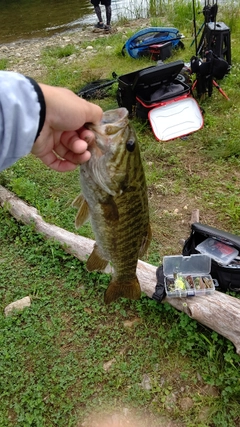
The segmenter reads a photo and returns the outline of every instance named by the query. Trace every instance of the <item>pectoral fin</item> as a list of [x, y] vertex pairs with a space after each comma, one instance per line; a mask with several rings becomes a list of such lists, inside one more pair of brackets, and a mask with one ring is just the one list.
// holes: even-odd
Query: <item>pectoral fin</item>
[[80, 194], [72, 203], [72, 206], [78, 209], [78, 211], [75, 220], [75, 226], [77, 229], [79, 228], [88, 220], [89, 216], [89, 208], [87, 203], [84, 197]]
[[127, 281], [119, 282], [116, 280], [112, 280], [104, 295], [104, 301], [107, 305], [108, 304], [116, 300], [121, 297], [128, 298], [134, 300], [138, 300], [141, 296], [141, 290], [139, 282], [136, 276], [131, 280]]
[[86, 266], [88, 271], [103, 271], [106, 267], [108, 263], [108, 260], [103, 259], [100, 253], [99, 252], [98, 246], [95, 244], [94, 248], [87, 261]]

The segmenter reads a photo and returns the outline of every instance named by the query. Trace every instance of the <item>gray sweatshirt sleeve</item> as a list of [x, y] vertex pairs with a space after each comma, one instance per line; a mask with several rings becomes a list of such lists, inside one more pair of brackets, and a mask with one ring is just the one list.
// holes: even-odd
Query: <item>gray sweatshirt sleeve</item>
[[[44, 99], [40, 88], [35, 81], [15, 72], [0, 71], [0, 171], [10, 166], [20, 158], [24, 156], [30, 152], [36, 138], [39, 134], [45, 118], [45, 105]], [[41, 114], [43, 109], [44, 114]]]

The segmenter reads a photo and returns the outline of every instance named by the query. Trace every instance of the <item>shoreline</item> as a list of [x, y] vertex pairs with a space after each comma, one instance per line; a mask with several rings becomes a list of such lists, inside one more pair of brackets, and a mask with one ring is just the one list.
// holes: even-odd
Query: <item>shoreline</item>
[[0, 50], [2, 46], [7, 46], [23, 44], [32, 43], [60, 37], [63, 37], [64, 35], [73, 34], [77, 32], [86, 31], [92, 32], [93, 26], [88, 24], [87, 26], [86, 24], [83, 26], [79, 26], [73, 29], [67, 29], [63, 31], [60, 32], [54, 31], [47, 33], [42, 32], [42, 35], [38, 36], [31, 37], [25, 38], [21, 38], [10, 41], [1, 42], [0, 45]]
[[73, 31], [71, 30], [41, 38], [17, 41], [0, 45], [0, 60], [7, 59], [7, 66], [6, 71], [12, 71], [24, 74], [36, 79], [42, 78], [46, 73], [47, 69], [41, 60], [41, 53], [44, 48], [49, 47], [64, 47], [69, 44], [74, 44], [79, 47], [76, 59], [76, 54], [62, 59], [65, 63], [69, 63], [72, 59], [76, 60], [79, 57], [84, 58], [95, 53], [81, 47], [81, 43], [87, 41], [91, 44], [91, 42], [100, 37], [108, 37], [113, 33], [118, 33], [122, 34], [124, 42], [124, 36], [127, 40], [126, 32], [130, 30], [128, 29], [135, 30], [149, 26], [149, 19], [145, 18], [134, 20], [132, 20], [121, 26], [113, 25], [111, 33], [106, 33], [101, 30], [95, 29], [91, 26], [85, 26]]

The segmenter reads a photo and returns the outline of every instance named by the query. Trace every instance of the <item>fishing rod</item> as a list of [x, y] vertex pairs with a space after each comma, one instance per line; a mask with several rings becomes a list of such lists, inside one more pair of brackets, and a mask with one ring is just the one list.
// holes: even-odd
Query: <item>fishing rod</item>
[[[137, 48], [148, 47], [152, 46], [153, 44], [154, 46], [154, 42], [150, 42], [145, 44], [144, 41], [142, 44], [138, 46], [137, 44], [135, 47], [130, 47], [129, 49], [133, 50]], [[161, 42], [156, 44], [158, 44], [165, 43], [177, 40], [181, 40], [181, 39], [185, 38], [182, 34], [181, 36], [165, 40], [161, 41], [159, 41]]]
[[197, 56], [197, 37], [200, 32], [202, 28], [202, 26], [198, 33], [197, 35], [196, 25], [196, 21], [195, 4], [195, 0], [192, 0], [193, 10], [193, 18], [194, 34], [194, 41], [192, 42], [190, 48], [195, 40], [195, 50]]
[[[192, 46], [195, 41], [195, 47], [196, 55], [198, 55], [202, 53], [203, 47], [208, 48], [208, 44], [209, 44], [207, 28], [209, 22], [214, 22], [215, 26], [216, 24], [216, 18], [218, 10], [218, 7], [217, 0], [214, 4], [214, 0], [213, 0], [211, 5], [209, 0], [205, 0], [205, 4], [202, 11], [198, 12], [198, 14], [203, 13], [204, 17], [204, 21], [198, 31], [196, 29], [196, 13], [195, 0], [192, 0], [193, 8], [193, 15], [194, 35], [194, 39], [191, 44], [190, 47]], [[198, 46], [197, 41], [198, 36], [203, 29], [203, 32]]]
[[[204, 17], [203, 30], [199, 45], [198, 46], [197, 50], [196, 55], [202, 54], [202, 50], [204, 54], [207, 49], [209, 49], [211, 44], [209, 39], [210, 35], [208, 32], [207, 27], [208, 27], [208, 23], [213, 22], [214, 22], [214, 30], [216, 26], [216, 18], [218, 10], [218, 7], [217, 0], [210, 5], [210, 2], [205, 0], [205, 5], [202, 12], [203, 12]], [[203, 51], [203, 50], [205, 46], [205, 50]]]

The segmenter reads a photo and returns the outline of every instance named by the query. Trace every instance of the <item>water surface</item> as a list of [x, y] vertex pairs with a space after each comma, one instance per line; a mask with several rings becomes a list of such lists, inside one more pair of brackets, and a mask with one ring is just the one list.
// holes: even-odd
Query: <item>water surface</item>
[[[97, 21], [93, 7], [89, 0], [0, 0], [0, 44], [31, 38], [45, 37], [53, 34], [69, 30], [75, 30], [81, 26], [86, 25], [94, 25]], [[149, 2], [146, 0], [112, 0], [112, 21], [117, 20], [120, 16], [125, 16], [131, 19], [138, 17], [139, 11], [143, 17]], [[103, 17], [105, 21], [105, 9], [102, 5]]]

